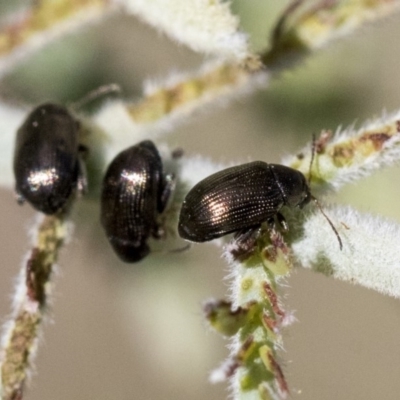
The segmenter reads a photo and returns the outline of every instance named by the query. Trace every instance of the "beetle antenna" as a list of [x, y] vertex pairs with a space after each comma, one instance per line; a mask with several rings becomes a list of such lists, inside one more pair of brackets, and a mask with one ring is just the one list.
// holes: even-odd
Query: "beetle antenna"
[[121, 88], [118, 84], [112, 83], [110, 84], [103, 85], [93, 90], [88, 93], [82, 98], [71, 104], [71, 108], [78, 110], [95, 100], [102, 96], [107, 95], [113, 93], [121, 93]]
[[187, 243], [185, 246], [173, 249], [168, 251], [170, 253], [178, 253], [183, 252], [189, 250], [192, 246], [194, 244], [190, 243]]
[[192, 247], [193, 243], [188, 243], [184, 246], [168, 250], [152, 250], [152, 253], [160, 253], [164, 254], [173, 253], [178, 253], [183, 252], [188, 250]]
[[311, 196], [311, 198], [315, 203], [319, 209], [330, 225], [336, 236], [338, 240], [339, 244], [340, 250], [342, 250], [343, 246], [341, 238], [337, 230], [329, 218], [324, 211], [322, 207], [318, 201], [314, 196]]
[[316, 135], [314, 132], [312, 135], [312, 149], [310, 164], [309, 169], [308, 184], [310, 187], [311, 183], [312, 175], [311, 173], [312, 165], [314, 161], [316, 149]]
[[274, 43], [278, 42], [281, 38], [288, 18], [289, 17], [294, 13], [299, 6], [301, 6], [304, 1], [305, 0], [292, 0], [283, 12], [274, 28], [272, 33], [272, 37], [273, 43]]

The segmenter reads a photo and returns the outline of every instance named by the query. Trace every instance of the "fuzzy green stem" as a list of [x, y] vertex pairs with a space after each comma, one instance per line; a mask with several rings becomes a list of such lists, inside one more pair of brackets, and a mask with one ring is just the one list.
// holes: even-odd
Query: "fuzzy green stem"
[[288, 394], [288, 387], [281, 367], [279, 363], [278, 351], [282, 348], [282, 328], [291, 322], [291, 318], [283, 308], [279, 296], [279, 282], [290, 273], [292, 266], [289, 250], [282, 237], [278, 232], [274, 231], [267, 234], [261, 235], [256, 245], [249, 253], [234, 242], [227, 247], [227, 257], [233, 264], [233, 272], [235, 276], [232, 290], [233, 294], [232, 301], [233, 306], [225, 302], [210, 302], [206, 308], [206, 315], [212, 326], [220, 332], [233, 338], [232, 352], [228, 361], [216, 374], [221, 378], [231, 378], [236, 400], [241, 399], [285, 399]]
[[358, 179], [384, 166], [393, 164], [398, 161], [400, 150], [400, 113], [398, 112], [369, 122], [357, 130], [348, 129], [335, 135], [328, 131], [322, 131], [315, 144], [315, 159], [310, 171], [310, 160], [312, 156], [312, 148], [310, 144], [294, 157], [287, 158], [284, 163], [289, 166], [300, 171], [307, 176], [311, 173], [312, 192], [322, 192], [329, 188], [337, 189], [344, 184]]
[[67, 231], [64, 216], [46, 216], [41, 219], [34, 245], [25, 264], [22, 269], [20, 280], [16, 289], [13, 313], [10, 320], [7, 324], [2, 340], [1, 359], [1, 400], [22, 400], [27, 378], [32, 365], [32, 359], [35, 353], [41, 326], [45, 315], [48, 303], [48, 296], [51, 286], [51, 278], [52, 272]]
[[253, 392], [255, 398], [263, 399], [274, 398], [285, 398], [288, 393], [288, 388], [281, 368], [278, 361], [277, 351], [282, 348], [281, 329], [286, 323], [286, 314], [279, 298], [279, 280], [291, 271], [291, 262], [288, 256], [288, 249], [279, 233], [273, 232], [271, 237], [272, 245], [263, 240], [259, 241], [254, 254], [237, 266], [238, 270], [238, 275], [235, 281], [238, 306], [242, 307], [246, 304], [252, 304], [256, 311], [250, 319], [238, 332], [236, 339], [239, 345], [236, 356], [240, 361], [234, 384], [237, 388], [239, 395], [239, 399]]
[[400, 9], [400, 2], [385, 0], [320, 0], [311, 6], [304, 0], [294, 0], [283, 13], [276, 25], [269, 48], [260, 54], [249, 57], [241, 63], [229, 61], [216, 65], [212, 68], [188, 76], [173, 84], [162, 85], [155, 91], [146, 95], [138, 102], [127, 106], [128, 113], [137, 124], [153, 123], [167, 116], [180, 115], [186, 115], [187, 111], [192, 111], [207, 102], [217, 101], [224, 96], [237, 93], [239, 89], [249, 87], [256, 73], [267, 72], [279, 73], [292, 67], [306, 56], [325, 46], [333, 40], [352, 33], [356, 29], [368, 22], [382, 18]]
[[272, 38], [271, 46], [261, 57], [263, 64], [271, 70], [280, 71], [282, 67], [286, 68], [299, 61], [305, 56], [327, 45], [335, 39], [351, 34], [353, 31], [369, 22], [381, 19], [398, 11], [400, 7], [400, 3], [396, 0], [320, 0], [316, 2], [309, 2], [302, 0], [293, 0], [284, 12], [276, 25]]
[[30, 39], [35, 34], [40, 33], [53, 27], [68, 19], [76, 18], [78, 14], [86, 14], [89, 18], [91, 13], [105, 8], [108, 2], [107, 0], [42, 0], [36, 2], [24, 19], [17, 21], [5, 26], [0, 32], [0, 55], [7, 54]]
[[188, 77], [170, 86], [162, 87], [154, 92], [145, 97], [140, 101], [128, 106], [128, 111], [136, 123], [150, 123], [160, 119], [170, 114], [194, 107], [198, 104], [215, 99], [234, 91], [248, 83], [253, 74], [261, 70], [262, 66], [257, 57], [245, 59], [242, 63], [226, 63], [218, 64], [213, 67]]

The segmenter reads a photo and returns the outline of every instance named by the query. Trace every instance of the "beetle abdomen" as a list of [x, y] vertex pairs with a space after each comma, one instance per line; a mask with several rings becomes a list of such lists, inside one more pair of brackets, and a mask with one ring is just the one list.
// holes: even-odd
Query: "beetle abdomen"
[[284, 203], [282, 195], [268, 164], [260, 161], [229, 168], [211, 175], [193, 187], [186, 197], [181, 210], [179, 222], [179, 235], [185, 239], [197, 242], [209, 241], [229, 233], [257, 226], [274, 216]]

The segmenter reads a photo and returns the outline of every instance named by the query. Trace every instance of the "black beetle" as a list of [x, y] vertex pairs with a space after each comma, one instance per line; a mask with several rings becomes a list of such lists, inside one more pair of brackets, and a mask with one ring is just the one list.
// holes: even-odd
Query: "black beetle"
[[117, 155], [109, 166], [103, 181], [101, 199], [101, 221], [111, 245], [121, 260], [130, 263], [137, 262], [147, 256], [150, 250], [147, 241], [149, 237], [159, 238], [163, 236], [163, 231], [158, 221], [158, 217], [165, 209], [175, 182], [172, 175], [164, 175], [162, 160], [153, 142], [147, 140], [128, 148]]
[[[178, 227], [179, 235], [183, 238], [195, 242], [205, 242], [235, 232], [237, 237], [245, 237], [259, 229], [262, 223], [266, 222], [273, 226], [275, 219], [287, 230], [287, 225], [285, 219], [279, 211], [283, 206], [296, 207], [302, 207], [312, 200], [317, 201], [311, 194], [305, 177], [301, 172], [282, 165], [270, 164], [260, 161], [256, 161], [223, 170], [211, 175], [198, 183], [188, 193], [183, 203], [180, 214]], [[329, 220], [328, 221], [338, 237], [340, 248], [342, 248], [341, 240], [335, 228]]]
[[36, 209], [46, 214], [52, 215], [65, 208], [72, 193], [77, 187], [82, 193], [86, 188], [86, 180], [83, 166], [80, 159], [80, 147], [78, 142], [79, 124], [66, 108], [57, 104], [47, 103], [35, 108], [28, 116], [22, 126], [18, 129], [14, 157], [14, 172], [16, 180], [16, 192], [18, 196], [18, 202], [22, 203], [26, 200]]

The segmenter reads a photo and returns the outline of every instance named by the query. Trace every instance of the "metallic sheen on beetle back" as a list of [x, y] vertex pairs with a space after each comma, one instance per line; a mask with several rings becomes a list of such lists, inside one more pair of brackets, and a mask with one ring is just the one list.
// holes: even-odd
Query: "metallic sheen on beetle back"
[[169, 176], [164, 176], [162, 161], [157, 149], [152, 142], [147, 140], [131, 147], [118, 154], [111, 163], [104, 177], [101, 198], [101, 221], [111, 245], [121, 260], [132, 263], [142, 260], [150, 251], [147, 241], [150, 236], [158, 238], [163, 234], [156, 218], [164, 211], [172, 188]]
[[311, 195], [305, 177], [301, 172], [285, 166], [257, 161], [225, 169], [206, 178], [193, 187], [186, 196], [181, 209], [178, 228], [179, 233], [182, 238], [195, 242], [203, 242], [218, 238], [230, 233], [250, 230], [259, 228], [263, 222], [273, 220], [278, 214], [283, 221], [283, 217], [278, 213], [282, 206], [286, 205], [291, 207], [302, 206], [310, 201]]
[[73, 191], [77, 187], [79, 179], [84, 180], [79, 158], [79, 145], [78, 140], [79, 124], [64, 106], [48, 103], [39, 106], [32, 111], [17, 132], [16, 145], [14, 155], [14, 172], [16, 180], [16, 191], [21, 203], [26, 200], [36, 209], [50, 215], [64, 209]]

